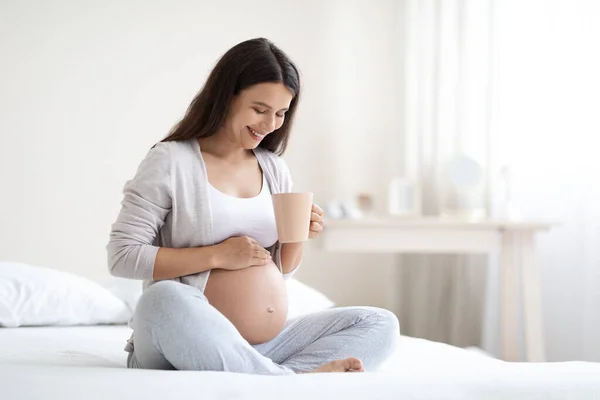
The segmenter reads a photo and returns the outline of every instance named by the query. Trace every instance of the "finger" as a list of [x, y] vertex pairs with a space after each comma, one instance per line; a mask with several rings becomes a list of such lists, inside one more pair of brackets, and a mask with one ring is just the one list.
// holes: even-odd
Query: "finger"
[[322, 216], [315, 212], [312, 212], [311, 215], [311, 222], [317, 222], [321, 223], [322, 221]]
[[253, 247], [253, 248], [255, 252], [269, 256], [270, 256], [270, 252], [258, 244], [255, 244]]
[[253, 255], [256, 258], [265, 259], [269, 259], [271, 256], [269, 252], [267, 251], [262, 251], [258, 249], [256, 249]]
[[311, 238], [313, 239], [320, 235], [321, 231], [322, 230], [309, 230], [309, 238]]
[[321, 207], [316, 204], [313, 204], [312, 207], [312, 211], [315, 212], [321, 216], [324, 216], [324, 211]]
[[320, 232], [324, 229], [323, 228], [322, 224], [316, 222], [312, 222], [310, 226], [310, 231], [316, 232]]
[[253, 238], [248, 236], [247, 235], [247, 239], [248, 239], [250, 243], [257, 245], [261, 246], [260, 245], [259, 242]]
[[271, 260], [267, 258], [267, 259], [258, 258], [254, 258], [252, 262], [253, 265], [251, 266], [260, 266], [265, 265], [271, 262]]
[[255, 239], [251, 237], [248, 237], [253, 248], [255, 249], [257, 248], [266, 252], [269, 253], [266, 249], [262, 247], [260, 243]]

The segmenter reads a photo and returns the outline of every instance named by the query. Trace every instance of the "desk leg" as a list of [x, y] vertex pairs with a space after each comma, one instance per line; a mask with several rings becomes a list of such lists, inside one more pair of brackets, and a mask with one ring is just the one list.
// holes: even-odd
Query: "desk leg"
[[508, 361], [519, 361], [519, 336], [518, 331], [519, 325], [518, 310], [517, 269], [516, 260], [517, 240], [516, 233], [509, 231], [504, 231], [502, 235], [502, 243], [500, 259], [500, 310], [501, 314], [500, 323], [501, 340], [500, 355], [503, 360]]
[[545, 348], [543, 334], [543, 325], [541, 301], [540, 278], [539, 268], [535, 258], [535, 251], [534, 232], [520, 232], [521, 255], [520, 259], [522, 278], [525, 341], [527, 361], [534, 362], [545, 362]]

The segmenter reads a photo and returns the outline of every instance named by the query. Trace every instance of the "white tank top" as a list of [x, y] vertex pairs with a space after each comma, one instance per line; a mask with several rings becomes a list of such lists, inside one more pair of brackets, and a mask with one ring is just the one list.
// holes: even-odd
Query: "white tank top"
[[215, 245], [233, 236], [249, 236], [258, 241], [263, 248], [267, 248], [273, 245], [278, 239], [271, 194], [267, 181], [263, 174], [262, 188], [257, 196], [250, 198], [239, 198], [222, 193], [209, 183], [209, 197], [212, 213], [213, 233]]

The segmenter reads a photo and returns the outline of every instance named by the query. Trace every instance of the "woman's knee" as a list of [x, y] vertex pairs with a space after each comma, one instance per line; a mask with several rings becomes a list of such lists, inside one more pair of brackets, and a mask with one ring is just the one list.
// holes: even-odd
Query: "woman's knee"
[[400, 325], [398, 317], [392, 312], [388, 310], [384, 309], [379, 309], [380, 316], [382, 323], [392, 336], [396, 339], [400, 334]]
[[378, 337], [376, 339], [381, 343], [382, 347], [386, 348], [391, 352], [396, 348], [400, 334], [400, 330], [399, 321], [396, 315], [390, 311], [386, 309], [374, 307], [367, 308], [372, 312], [372, 324], [374, 325], [372, 331]]
[[169, 320], [175, 317], [185, 314], [184, 310], [189, 307], [189, 303], [199, 300], [204, 301], [205, 299], [203, 295], [198, 289], [173, 281], [162, 281], [153, 284], [145, 289], [136, 306], [134, 320], [134, 324], [147, 322], [154, 323], [161, 321]]

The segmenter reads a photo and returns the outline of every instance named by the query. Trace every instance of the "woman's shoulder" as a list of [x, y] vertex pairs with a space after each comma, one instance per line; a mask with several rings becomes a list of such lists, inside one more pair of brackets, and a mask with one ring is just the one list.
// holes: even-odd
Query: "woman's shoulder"
[[195, 150], [191, 141], [161, 141], [152, 145], [138, 167], [138, 173], [155, 175], [157, 180], [160, 176], [175, 178], [182, 173], [186, 174], [190, 173], [190, 169], [199, 168], [200, 163], [197, 162], [199, 152]]
[[150, 150], [149, 155], [154, 155], [154, 157], [162, 160], [171, 164], [186, 164], [198, 157], [198, 150], [194, 146], [195, 139], [190, 140], [174, 141], [162, 141], [154, 144]]
[[187, 140], [163, 141], [154, 144], [153, 148], [165, 149], [162, 151], [167, 151], [174, 155], [177, 154], [193, 154], [197, 151], [197, 147], [195, 147], [194, 146], [195, 143], [197, 145], [196, 139], [191, 139]]

